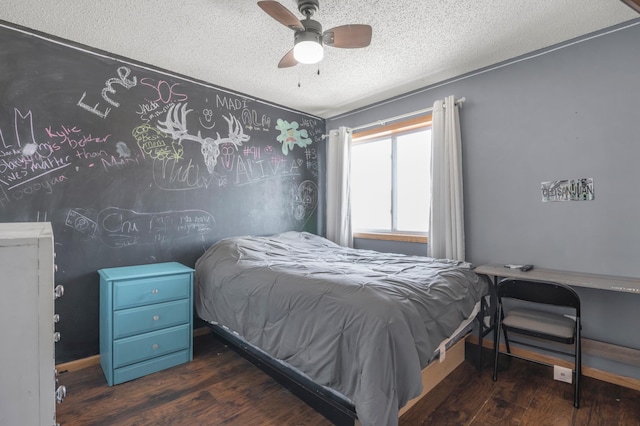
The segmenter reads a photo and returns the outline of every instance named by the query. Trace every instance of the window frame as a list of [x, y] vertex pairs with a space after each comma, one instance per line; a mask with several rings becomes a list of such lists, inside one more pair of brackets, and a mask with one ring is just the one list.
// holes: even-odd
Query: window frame
[[[412, 131], [432, 127], [432, 114], [426, 114], [407, 120], [359, 132], [353, 133], [352, 140], [353, 145], [400, 134], [409, 133]], [[419, 243], [428, 243], [428, 234], [413, 232], [391, 231], [387, 232], [371, 231], [354, 231], [353, 238], [380, 240]], [[395, 188], [395, 176], [392, 176], [393, 185], [392, 188], [392, 197], [398, 197]], [[397, 224], [397, 217], [392, 212], [392, 226], [395, 228]], [[392, 150], [395, 151], [397, 145], [392, 142]], [[396, 167], [392, 167], [392, 174], [396, 174]], [[397, 204], [392, 200], [392, 206]]]

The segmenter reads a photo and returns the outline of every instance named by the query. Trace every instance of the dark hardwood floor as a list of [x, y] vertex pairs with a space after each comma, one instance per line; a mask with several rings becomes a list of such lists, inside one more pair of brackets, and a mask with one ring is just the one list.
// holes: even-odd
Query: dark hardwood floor
[[[62, 426], [83, 425], [331, 425], [327, 420], [213, 336], [207, 335], [194, 338], [194, 361], [126, 383], [108, 387], [99, 365], [61, 374], [60, 383], [67, 386], [68, 396], [58, 408], [58, 421]], [[571, 385], [553, 380], [551, 368], [513, 358], [508, 369], [500, 372], [498, 382], [493, 382], [488, 364], [480, 374], [471, 363], [465, 362], [430, 393], [425, 402], [400, 420], [402, 425], [618, 425], [625, 426], [640, 425], [640, 392], [584, 377], [580, 410], [572, 408], [573, 389]]]

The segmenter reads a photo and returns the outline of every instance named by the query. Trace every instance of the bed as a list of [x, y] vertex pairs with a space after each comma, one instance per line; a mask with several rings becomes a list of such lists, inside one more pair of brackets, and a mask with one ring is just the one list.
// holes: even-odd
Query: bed
[[292, 371], [326, 392], [330, 400], [334, 396], [353, 405], [359, 421], [364, 426], [397, 425], [399, 409], [423, 393], [422, 372], [438, 354], [443, 358], [446, 342], [466, 332], [489, 288], [488, 278], [474, 273], [472, 265], [464, 262], [353, 249], [339, 246], [321, 237], [306, 232], [286, 232], [268, 237], [237, 237], [224, 239], [211, 246], [197, 261], [195, 276], [195, 305], [198, 316], [239, 347], [251, 347], [255, 356], [269, 361], [273, 368]]

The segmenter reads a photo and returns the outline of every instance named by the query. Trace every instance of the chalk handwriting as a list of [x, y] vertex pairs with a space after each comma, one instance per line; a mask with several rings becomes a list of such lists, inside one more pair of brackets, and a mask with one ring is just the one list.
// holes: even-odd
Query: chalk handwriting
[[261, 160], [254, 160], [237, 156], [235, 168], [236, 172], [234, 185], [241, 186], [255, 183], [279, 177], [288, 176], [297, 176], [301, 175], [298, 160], [288, 158], [281, 156], [274, 156], [269, 160], [259, 159]]
[[[128, 67], [122, 66], [117, 69], [117, 73], [118, 77], [108, 79], [105, 83], [105, 87], [101, 90], [101, 98], [114, 107], [118, 107], [121, 105], [109, 96], [117, 93], [116, 89], [112, 86], [119, 85], [123, 87], [127, 90], [137, 85], [137, 79], [134, 75], [130, 80], [129, 77], [131, 71]], [[111, 110], [111, 108], [107, 107], [103, 110], [99, 110], [101, 104], [97, 103], [92, 107], [83, 102], [87, 94], [86, 90], [76, 104], [83, 109], [92, 113], [104, 119], [107, 117]]]
[[117, 158], [112, 155], [105, 155], [106, 158], [102, 157], [100, 159], [100, 163], [105, 171], [109, 172], [113, 170], [120, 170], [126, 167], [131, 166], [139, 166], [140, 164], [138, 158], [122, 157]]
[[258, 120], [258, 114], [256, 110], [244, 107], [242, 111], [242, 120], [248, 130], [253, 130], [254, 128], [257, 130], [261, 129], [264, 131], [269, 131], [271, 124], [271, 118], [263, 114], [260, 120]]
[[39, 193], [52, 194], [54, 185], [67, 180], [67, 176], [61, 171], [71, 165], [72, 157], [68, 155], [60, 155], [57, 151], [61, 148], [52, 142], [38, 143], [36, 139], [33, 121], [34, 117], [31, 111], [24, 113], [14, 107], [15, 140], [8, 142], [3, 135], [0, 150], [0, 182], [3, 186], [0, 195], [0, 205], [4, 207], [11, 199], [16, 200]]
[[189, 99], [186, 94], [180, 92], [175, 89], [180, 83], [175, 83], [171, 84], [164, 80], [157, 81], [150, 78], [140, 78], [140, 84], [149, 87], [155, 91], [156, 99], [146, 99], [148, 102], [157, 104], [158, 103], [167, 104], [171, 102], [183, 102]]
[[217, 108], [223, 108], [229, 111], [235, 111], [243, 109], [241, 108], [246, 108], [246, 104], [247, 100], [245, 99], [240, 99], [223, 96], [216, 94], [216, 104]]
[[99, 213], [96, 222], [100, 239], [107, 247], [120, 248], [136, 245], [154, 244], [188, 238], [209, 233], [215, 228], [216, 222], [213, 216], [207, 212], [199, 210], [170, 211], [150, 213], [141, 213], [131, 210], [114, 207], [109, 207]]
[[68, 145], [71, 149], [82, 148], [93, 143], [99, 144], [107, 142], [111, 134], [107, 134], [106, 136], [99, 137], [95, 137], [90, 133], [85, 135], [82, 130], [75, 126], [68, 126], [62, 125], [58, 128], [53, 130], [51, 126], [46, 127], [45, 131], [53, 144], [64, 145]]
[[243, 155], [246, 157], [251, 157], [255, 160], [259, 160], [261, 157], [261, 150], [259, 146], [246, 146], [243, 151]]
[[180, 161], [176, 159], [159, 159], [154, 162], [153, 169], [153, 180], [156, 186], [160, 189], [170, 191], [193, 190], [202, 188], [207, 189], [212, 185], [217, 183], [220, 187], [219, 181], [220, 177], [216, 174], [210, 174], [205, 170], [201, 170], [200, 164], [194, 164], [192, 159]]
[[0, 175], [13, 171], [37, 172], [43, 170], [51, 170], [70, 165], [70, 156], [54, 157], [45, 158], [37, 153], [35, 155], [29, 156], [24, 156], [12, 159], [0, 158]]
[[6, 149], [13, 147], [16, 149], [22, 148], [23, 144], [28, 145], [35, 145], [37, 144], [34, 131], [33, 122], [33, 116], [30, 109], [25, 115], [16, 108], [14, 108], [14, 119], [15, 139], [14, 143], [8, 144], [3, 135], [1, 128], [0, 131], [0, 140], [2, 143], [2, 147]]
[[315, 128], [317, 124], [317, 121], [314, 119], [307, 118], [303, 117], [301, 117], [301, 121], [300, 125], [303, 127], [308, 128]]
[[33, 117], [31, 111], [24, 115], [16, 108], [14, 111], [14, 115], [16, 135], [16, 139], [18, 146], [22, 146], [23, 142], [26, 141], [28, 146], [30, 144], [35, 145], [37, 144], [35, 138], [33, 126]]
[[[12, 200], [19, 200], [27, 196], [31, 196], [37, 193], [43, 193], [49, 195], [53, 194], [54, 190], [54, 186], [67, 180], [69, 178], [63, 174], [59, 175], [53, 176], [46, 176], [38, 181], [34, 181], [35, 178], [30, 179], [9, 187]], [[39, 178], [43, 176], [41, 175], [36, 177]]]
[[133, 129], [132, 134], [135, 139], [143, 155], [147, 156], [153, 159], [177, 159], [182, 158], [184, 150], [180, 142], [175, 142], [169, 138], [159, 130], [145, 123]]
[[160, 107], [160, 104], [156, 102], [150, 101], [148, 102], [143, 104], [139, 104], [138, 107], [138, 111], [137, 109], [135, 113], [139, 115], [142, 120], [145, 116], [150, 114], [155, 111]]
[[318, 176], [318, 170], [319, 168], [317, 158], [317, 153], [315, 148], [306, 148], [305, 151], [306, 164], [306, 168], [316, 177]]

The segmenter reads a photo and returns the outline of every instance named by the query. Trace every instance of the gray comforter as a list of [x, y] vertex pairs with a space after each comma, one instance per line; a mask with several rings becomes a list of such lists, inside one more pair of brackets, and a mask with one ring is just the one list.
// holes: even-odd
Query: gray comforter
[[460, 262], [345, 248], [312, 234], [289, 232], [270, 237], [241, 237], [222, 240], [212, 246], [196, 263], [195, 306], [200, 318], [227, 327], [269, 354], [301, 370], [316, 382], [337, 390], [352, 399], [362, 425], [397, 425], [399, 408], [422, 392], [421, 372], [441, 342], [451, 334], [472, 311], [474, 306], [487, 291], [488, 281], [474, 273], [469, 265]]

